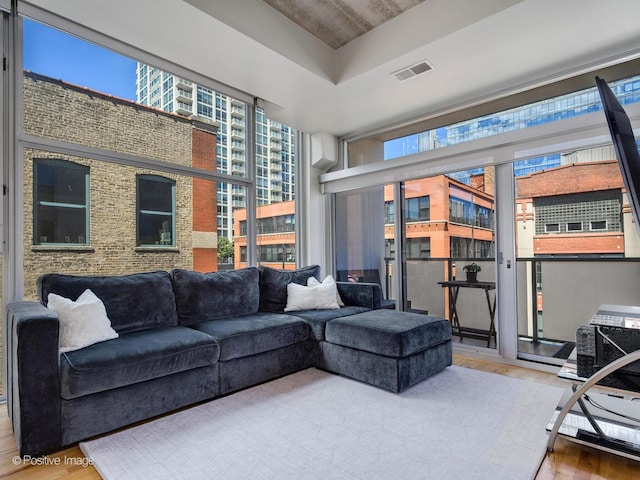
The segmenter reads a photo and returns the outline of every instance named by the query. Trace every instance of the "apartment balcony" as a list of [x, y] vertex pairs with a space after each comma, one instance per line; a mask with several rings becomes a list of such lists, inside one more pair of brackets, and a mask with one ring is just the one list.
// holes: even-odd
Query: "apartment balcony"
[[232, 115], [230, 123], [231, 125], [236, 127], [240, 127], [244, 128], [246, 124], [244, 120], [236, 117], [233, 117]]
[[232, 194], [234, 198], [237, 197], [241, 197], [237, 199], [240, 199], [246, 197], [246, 188], [242, 188], [236, 187], [234, 186], [232, 189]]
[[193, 112], [193, 108], [191, 103], [183, 102], [178, 101], [176, 105], [176, 113], [180, 115], [186, 116], [190, 116]]
[[193, 84], [192, 82], [180, 77], [175, 76], [174, 79], [174, 85], [179, 88], [181, 88], [187, 90], [192, 90], [193, 88]]
[[[588, 324], [600, 304], [640, 305], [637, 287], [640, 270], [640, 258], [563, 258], [518, 258], [515, 265], [516, 277], [518, 354], [520, 358], [561, 366], [575, 346], [577, 328]], [[457, 280], [464, 280], [463, 266], [474, 261], [483, 268], [477, 277], [479, 282], [496, 282], [496, 266], [493, 258], [426, 258], [407, 260], [404, 265], [406, 286], [406, 300], [405, 310], [450, 318], [451, 312], [450, 298], [451, 292], [437, 283], [451, 279], [455, 271]], [[480, 288], [460, 288], [455, 308], [463, 331], [462, 339], [454, 328], [454, 342], [486, 348], [490, 319], [485, 291]], [[396, 299], [393, 274], [393, 258], [385, 258], [386, 267], [380, 277], [385, 299]], [[497, 315], [495, 319], [498, 329], [501, 320]], [[492, 300], [496, 290], [489, 292]], [[491, 348], [495, 348], [495, 343], [491, 340]]]
[[271, 142], [270, 143], [270, 150], [273, 152], [279, 152], [282, 150], [282, 146], [280, 142], [278, 141], [273, 141]]
[[240, 118], [244, 118], [246, 115], [244, 107], [241, 107], [236, 105], [232, 105], [231, 109], [231, 113], [232, 115]]
[[281, 140], [282, 138], [282, 133], [280, 129], [277, 129], [272, 126], [270, 129], [270, 138], [273, 140]]
[[231, 143], [231, 149], [237, 151], [243, 151], [244, 153], [245, 148], [245, 144], [242, 142], [235, 141]]
[[193, 95], [192, 91], [190, 91], [180, 88], [179, 87], [176, 91], [176, 100], [180, 102], [188, 103], [192, 103]]
[[243, 129], [234, 128], [232, 129], [231, 130], [231, 138], [234, 139], [239, 140], [243, 140], [245, 137], [245, 133]]
[[246, 168], [244, 164], [242, 164], [232, 163], [231, 170], [232, 175], [243, 175], [243, 177], [246, 173]]
[[245, 103], [238, 99], [231, 97], [229, 97], [230, 102], [232, 106], [235, 106], [244, 107]]
[[270, 167], [269, 167], [272, 172], [281, 172], [282, 170], [282, 165], [280, 160], [278, 158], [277, 160], [272, 158], [270, 163]]

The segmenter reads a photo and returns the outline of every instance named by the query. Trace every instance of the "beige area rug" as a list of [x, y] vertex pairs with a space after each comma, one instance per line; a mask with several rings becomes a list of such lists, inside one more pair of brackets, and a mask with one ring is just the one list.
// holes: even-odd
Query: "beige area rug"
[[533, 478], [544, 455], [547, 436], [545, 428], [563, 391], [559, 388], [456, 366], [452, 366], [400, 394], [395, 394], [352, 380], [314, 369], [310, 369], [100, 438], [81, 443], [81, 450], [91, 459], [102, 476], [108, 480], [145, 479], [243, 479], [262, 480], [351, 479], [512, 480]]

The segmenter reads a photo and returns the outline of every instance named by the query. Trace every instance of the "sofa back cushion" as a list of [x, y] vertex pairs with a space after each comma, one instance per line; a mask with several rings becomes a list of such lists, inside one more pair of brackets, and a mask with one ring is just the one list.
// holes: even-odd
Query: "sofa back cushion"
[[59, 274], [44, 274], [37, 279], [38, 293], [41, 302], [46, 306], [49, 292], [75, 301], [86, 289], [90, 289], [103, 303], [113, 329], [120, 333], [164, 326], [170, 326], [177, 325], [178, 321], [175, 304], [175, 299], [169, 273], [163, 271], [117, 276], [79, 276]]
[[176, 298], [177, 310], [180, 324], [188, 326], [205, 321], [253, 314], [258, 311], [260, 296], [258, 281], [259, 277], [258, 270], [253, 267], [233, 271], [202, 273], [180, 269], [175, 269], [171, 273]]
[[280, 270], [262, 266], [258, 267], [260, 274], [260, 311], [265, 312], [284, 312], [287, 302], [287, 284], [294, 283], [306, 286], [309, 278], [313, 277], [319, 280], [320, 268], [317, 264], [293, 270]]

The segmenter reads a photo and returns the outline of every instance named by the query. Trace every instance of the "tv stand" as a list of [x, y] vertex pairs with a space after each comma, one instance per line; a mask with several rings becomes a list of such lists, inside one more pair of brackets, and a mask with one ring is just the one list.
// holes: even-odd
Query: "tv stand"
[[[570, 396], [565, 395], [552, 419], [553, 425], [550, 431], [547, 447], [547, 451], [553, 451], [556, 438], [560, 435], [567, 440], [640, 461], [640, 394], [634, 396], [622, 393], [586, 393], [605, 377], [634, 362], [640, 360], [640, 349], [626, 355], [610, 363], [587, 379], [574, 376], [568, 377], [575, 381]], [[589, 401], [598, 407], [595, 414], [589, 406]]]

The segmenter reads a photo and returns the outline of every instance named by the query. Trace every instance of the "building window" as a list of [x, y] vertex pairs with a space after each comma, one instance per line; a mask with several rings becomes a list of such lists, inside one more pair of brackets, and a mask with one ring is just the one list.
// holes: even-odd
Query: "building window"
[[137, 180], [137, 246], [175, 246], [175, 181], [157, 175], [138, 175]]
[[406, 259], [425, 259], [431, 257], [430, 248], [430, 238], [407, 238], [406, 241]]
[[430, 220], [430, 201], [429, 196], [423, 196], [423, 197], [407, 199], [405, 202], [406, 216], [406, 221], [426, 221]]
[[[295, 232], [295, 215], [291, 214], [287, 215], [284, 215], [259, 219], [257, 221], [258, 234], [267, 234], [291, 232]], [[242, 234], [242, 225], [241, 227], [241, 236]]]
[[494, 249], [494, 243], [490, 241], [471, 239], [472, 238], [454, 237], [450, 237], [450, 249], [452, 258], [490, 258], [495, 256]]
[[554, 232], [558, 232], [560, 231], [560, 227], [559, 223], [551, 223], [545, 225], [545, 232], [548, 233]]
[[580, 222], [568, 222], [567, 225], [567, 232], [578, 231], [582, 231], [582, 223]]
[[258, 257], [260, 262], [267, 263], [295, 263], [295, 244], [277, 244], [275, 245], [258, 245]]
[[45, 159], [34, 159], [34, 244], [38, 245], [49, 244], [75, 244], [86, 245], [89, 237], [89, 167], [63, 160]]
[[395, 222], [395, 205], [393, 201], [386, 201], [385, 204], [385, 224], [394, 224]]
[[492, 229], [492, 211], [488, 208], [477, 205], [472, 202], [455, 197], [450, 196], [450, 221], [456, 223], [475, 226], [488, 229]]
[[590, 224], [590, 229], [593, 231], [597, 231], [606, 230], [607, 228], [607, 222], [605, 221], [592, 221]]

